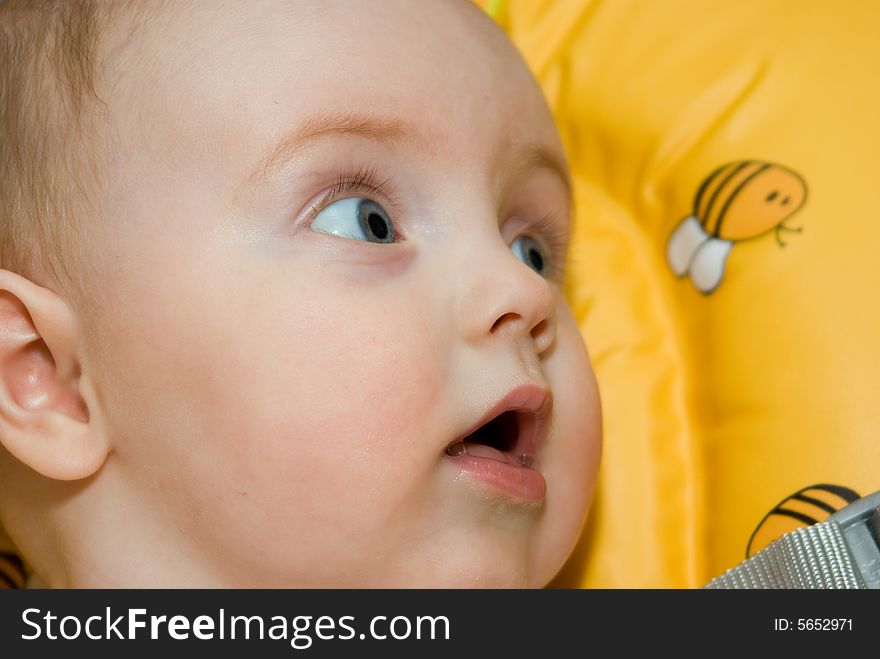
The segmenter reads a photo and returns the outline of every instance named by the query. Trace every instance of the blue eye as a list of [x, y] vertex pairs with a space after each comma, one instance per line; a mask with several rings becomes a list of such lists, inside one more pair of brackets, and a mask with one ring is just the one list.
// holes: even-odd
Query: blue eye
[[549, 264], [541, 244], [533, 238], [524, 235], [517, 238], [511, 243], [511, 249], [516, 256], [528, 266], [544, 277], [549, 277]]
[[386, 211], [378, 204], [363, 197], [350, 197], [333, 202], [316, 214], [310, 226], [314, 230], [342, 237], [378, 243], [395, 243], [395, 233], [393, 225]]

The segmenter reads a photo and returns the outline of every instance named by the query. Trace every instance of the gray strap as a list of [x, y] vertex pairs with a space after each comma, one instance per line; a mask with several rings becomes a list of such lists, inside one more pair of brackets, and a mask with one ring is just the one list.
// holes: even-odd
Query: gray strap
[[710, 582], [705, 588], [718, 589], [850, 589], [880, 588], [880, 492], [854, 502], [834, 514], [824, 522], [796, 530], [781, 537], [753, 556]]

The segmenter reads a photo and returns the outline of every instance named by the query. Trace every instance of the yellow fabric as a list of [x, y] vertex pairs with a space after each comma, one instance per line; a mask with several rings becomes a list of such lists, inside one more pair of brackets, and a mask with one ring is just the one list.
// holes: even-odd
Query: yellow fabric
[[[880, 3], [872, 1], [734, 0], [502, 0], [495, 15], [539, 77], [557, 117], [575, 174], [577, 211], [568, 294], [591, 351], [603, 398], [605, 446], [598, 493], [587, 534], [555, 585], [599, 587], [694, 587], [743, 560], [750, 536], [775, 504], [812, 483], [841, 484], [864, 495], [880, 489], [880, 218], [874, 198], [880, 154], [880, 90], [874, 70], [880, 58]], [[715, 254], [683, 251], [690, 271], [678, 278], [668, 252], [675, 232], [690, 216], [694, 233], [711, 239]]]

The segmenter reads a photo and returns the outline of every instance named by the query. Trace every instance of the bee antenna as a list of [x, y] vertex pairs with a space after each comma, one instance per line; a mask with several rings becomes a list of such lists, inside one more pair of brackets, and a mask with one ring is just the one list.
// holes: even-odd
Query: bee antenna
[[784, 247], [787, 245], [781, 240], [780, 233], [781, 231], [785, 231], [797, 233], [801, 233], [804, 227], [788, 227], [781, 223], [774, 228], [774, 233], [776, 240], [780, 247]]
[[787, 244], [781, 240], [780, 233], [782, 229], [784, 227], [780, 224], [775, 227], [774, 231], [774, 235], [777, 242], [780, 247], [784, 248]]

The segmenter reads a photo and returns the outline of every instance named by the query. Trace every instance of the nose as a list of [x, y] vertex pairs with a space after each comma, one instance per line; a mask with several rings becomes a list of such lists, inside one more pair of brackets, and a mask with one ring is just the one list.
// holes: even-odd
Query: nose
[[504, 338], [518, 340], [524, 337], [534, 342], [536, 353], [540, 355], [549, 349], [554, 343], [557, 329], [557, 319], [555, 297], [549, 281], [517, 258], [497, 235], [489, 252], [482, 250], [479, 258], [474, 258], [469, 261], [478, 265], [467, 270], [462, 297], [461, 316], [467, 339], [473, 343]]

